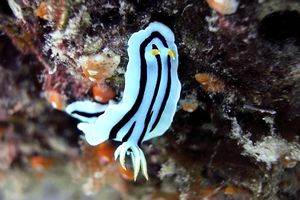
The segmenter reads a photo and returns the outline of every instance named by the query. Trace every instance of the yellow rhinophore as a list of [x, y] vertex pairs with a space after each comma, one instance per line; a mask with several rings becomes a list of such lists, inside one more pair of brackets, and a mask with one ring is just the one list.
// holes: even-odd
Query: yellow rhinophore
[[168, 54], [174, 61], [175, 57], [175, 54], [173, 50], [171, 49], [168, 50]]
[[151, 52], [151, 54], [155, 56], [160, 54], [160, 51], [157, 49], [153, 49]]

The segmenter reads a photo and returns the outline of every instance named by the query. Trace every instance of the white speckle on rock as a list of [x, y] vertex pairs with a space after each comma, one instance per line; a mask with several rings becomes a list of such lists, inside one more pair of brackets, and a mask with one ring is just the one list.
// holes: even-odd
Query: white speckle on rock
[[211, 16], [206, 16], [205, 19], [207, 21], [208, 25], [208, 30], [211, 32], [217, 32], [219, 30], [218, 23], [219, 17], [215, 11], [213, 12], [212, 12]]
[[250, 139], [251, 133], [245, 135], [242, 129], [238, 123], [236, 117], [230, 118], [232, 122], [231, 138], [238, 140], [238, 144], [242, 145], [244, 150], [242, 154], [248, 156], [255, 158], [259, 162], [264, 162], [269, 169], [272, 164], [276, 164], [279, 160], [281, 158], [285, 156], [289, 156], [293, 160], [300, 161], [300, 147], [299, 143], [295, 142], [289, 142], [277, 135], [272, 134], [272, 129], [270, 130], [271, 134], [270, 136], [265, 136], [260, 140], [254, 143]]
[[18, 4], [13, 0], [8, 0], [8, 4], [12, 11], [15, 16], [19, 19], [24, 20], [23, 17], [23, 13], [21, 8], [19, 4]]
[[158, 175], [161, 180], [168, 176], [171, 176], [175, 174], [175, 172], [176, 168], [175, 163], [174, 161], [170, 159], [170, 161], [169, 159], [166, 163], [165, 162], [162, 166], [160, 170]]

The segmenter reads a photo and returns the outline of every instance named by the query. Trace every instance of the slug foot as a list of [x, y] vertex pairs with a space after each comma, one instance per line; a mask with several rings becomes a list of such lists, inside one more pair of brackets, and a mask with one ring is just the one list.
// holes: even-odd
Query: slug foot
[[115, 160], [119, 159], [121, 165], [126, 171], [125, 161], [126, 155], [131, 155], [132, 162], [134, 173], [134, 181], [136, 181], [136, 179], [141, 168], [141, 170], [143, 175], [148, 181], [147, 164], [147, 163], [143, 152], [138, 145], [128, 141], [127, 142], [123, 142], [116, 150], [114, 154]]

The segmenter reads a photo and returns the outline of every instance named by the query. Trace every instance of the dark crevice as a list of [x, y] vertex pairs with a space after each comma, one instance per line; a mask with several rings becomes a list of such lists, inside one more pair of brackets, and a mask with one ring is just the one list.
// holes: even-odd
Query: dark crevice
[[6, 0], [2, 0], [0, 4], [0, 13], [2, 13], [8, 15], [13, 15], [13, 13], [10, 7], [9, 6], [7, 1]]
[[281, 11], [277, 12], [273, 12], [262, 19], [260, 27], [260, 32], [264, 38], [270, 40], [274, 42], [283, 42], [287, 40], [288, 39], [296, 39], [299, 43], [300, 39], [300, 13], [296, 11]]

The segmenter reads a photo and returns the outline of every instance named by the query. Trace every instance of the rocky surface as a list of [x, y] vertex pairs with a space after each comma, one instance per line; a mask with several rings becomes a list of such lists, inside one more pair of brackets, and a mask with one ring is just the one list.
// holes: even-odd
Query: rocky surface
[[[217, 7], [214, 1], [173, 0], [169, 1], [91, 0], [79, 0], [75, 1], [9, 0], [0, 3], [0, 144], [0, 199], [51, 199], [54, 193], [56, 199], [234, 199], [275, 199], [287, 200], [300, 198], [300, 142], [300, 3], [296, 0], [284, 0], [226, 1]], [[122, 171], [118, 163], [113, 161], [112, 154], [118, 143], [111, 142], [95, 147], [88, 146], [76, 128], [76, 121], [63, 112], [64, 106], [76, 99], [101, 99], [102, 91], [95, 96], [93, 87], [109, 88], [111, 99], [115, 91], [117, 98], [121, 97], [124, 86], [124, 74], [128, 59], [126, 49], [129, 36], [155, 20], [163, 22], [174, 31], [180, 59], [179, 74], [182, 85], [182, 91], [177, 113], [172, 126], [166, 134], [143, 145], [148, 164], [150, 180], [146, 182], [141, 178], [133, 183], [131, 171]], [[86, 74], [85, 70], [90, 68], [100, 71], [102, 76], [93, 77]], [[231, 9], [233, 13], [222, 12], [232, 3], [238, 3], [237, 10]]]

